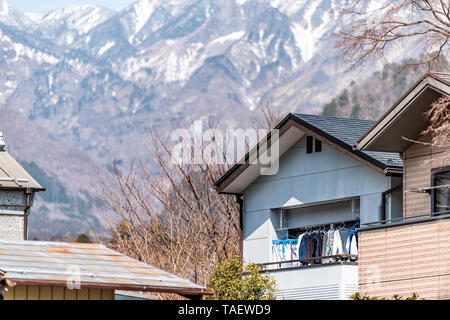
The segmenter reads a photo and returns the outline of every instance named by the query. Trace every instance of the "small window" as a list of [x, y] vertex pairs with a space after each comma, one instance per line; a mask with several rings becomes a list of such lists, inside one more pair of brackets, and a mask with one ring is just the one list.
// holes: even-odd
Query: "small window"
[[307, 154], [309, 154], [313, 152], [313, 137], [311, 136], [307, 136], [306, 143], [307, 141]]
[[432, 177], [431, 182], [432, 187], [437, 187], [431, 190], [431, 201], [432, 213], [450, 213], [450, 187], [445, 187], [450, 185], [450, 167], [446, 167], [437, 169], [433, 169]]
[[321, 152], [322, 150], [322, 142], [320, 140], [316, 139], [315, 140], [315, 152]]

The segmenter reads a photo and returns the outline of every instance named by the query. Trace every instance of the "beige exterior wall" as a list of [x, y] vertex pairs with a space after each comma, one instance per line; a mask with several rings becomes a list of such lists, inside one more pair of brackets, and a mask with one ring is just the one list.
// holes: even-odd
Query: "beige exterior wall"
[[422, 298], [429, 299], [450, 299], [450, 219], [441, 219], [436, 221], [408, 224], [394, 227], [369, 230], [360, 232], [359, 245], [359, 293], [388, 298], [394, 294], [398, 294], [404, 297], [411, 296], [414, 291]]
[[4, 294], [5, 300], [114, 300], [114, 290], [108, 290], [92, 288], [84, 288], [77, 290], [70, 290], [66, 287], [48, 286], [26, 286], [20, 285], [10, 288]]
[[[389, 298], [396, 294], [406, 297], [416, 293], [422, 298], [429, 299], [450, 299], [450, 219], [441, 219], [432, 221], [402, 224], [398, 226], [361, 231], [359, 241], [359, 284], [358, 289], [361, 294]], [[404, 163], [403, 186], [403, 191], [413, 188], [425, 188], [431, 186], [431, 176], [433, 169], [450, 166], [450, 148], [445, 149], [417, 143], [413, 143], [402, 155]], [[413, 216], [431, 214], [431, 195], [426, 193], [403, 192], [403, 216]], [[420, 141], [429, 142], [426, 138]]]
[[[432, 169], [448, 166], [450, 166], [450, 148], [444, 149], [416, 143], [414, 143], [403, 153], [404, 169], [403, 182], [405, 191], [411, 188], [430, 187], [431, 183], [431, 177]], [[403, 200], [404, 216], [411, 216], [431, 213], [431, 199], [429, 194], [425, 193], [417, 193], [405, 192]], [[422, 139], [423, 142], [427, 142], [427, 139]]]

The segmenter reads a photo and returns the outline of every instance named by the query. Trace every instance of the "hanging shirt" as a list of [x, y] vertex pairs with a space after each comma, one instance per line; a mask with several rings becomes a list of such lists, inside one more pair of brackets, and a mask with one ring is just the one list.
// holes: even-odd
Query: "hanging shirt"
[[[298, 242], [296, 243], [291, 243], [290, 246], [290, 260], [297, 260], [298, 258]], [[299, 265], [299, 262], [295, 262], [290, 263], [291, 268]]]
[[283, 258], [282, 247], [280, 244], [273, 244], [272, 247], [272, 253], [274, 262], [277, 262], [282, 261]]
[[[358, 254], [357, 241], [357, 237], [355, 232], [350, 232], [349, 236], [346, 243], [346, 247], [348, 254], [352, 255], [356, 255]], [[349, 260], [354, 261], [356, 260], [356, 258], [352, 258]]]
[[[330, 230], [326, 233], [327, 235], [326, 237], [327, 239], [324, 246], [325, 248], [324, 253], [323, 251], [323, 256], [330, 256], [333, 254], [334, 238], [335, 231], [334, 230]], [[323, 263], [327, 263], [331, 262], [331, 259], [329, 258], [323, 260]]]
[[324, 256], [328, 256], [332, 255], [333, 252], [334, 238], [335, 231], [333, 230], [331, 230], [327, 232], [327, 240], [325, 245], [325, 249]]
[[[348, 233], [342, 232], [344, 230], [336, 230], [334, 236], [333, 247], [332, 251], [332, 255], [337, 255], [344, 254], [346, 253], [345, 246], [345, 242], [348, 235]], [[342, 238], [345, 237], [345, 240]]]
[[[313, 257], [318, 257], [322, 256], [323, 238], [322, 234], [323, 233], [319, 232], [314, 235], [314, 242], [315, 246], [314, 249]], [[317, 259], [319, 260], [314, 260], [314, 264], [318, 264], [322, 263], [321, 259]]]
[[314, 234], [309, 234], [308, 236], [306, 248], [306, 254], [305, 258], [307, 258], [308, 259], [313, 257], [314, 256], [314, 252], [316, 245], [317, 239], [316, 239]]
[[348, 251], [346, 246], [347, 240], [349, 236], [349, 231], [346, 229], [341, 229], [339, 230], [338, 230], [342, 242], [343, 254], [348, 254]]
[[323, 232], [323, 237], [322, 252], [322, 256], [323, 256], [327, 255], [325, 254], [326, 250], [326, 246], [328, 239], [328, 232]]
[[299, 236], [299, 240], [300, 239], [298, 259], [305, 259], [306, 257], [306, 252], [308, 240], [309, 235], [307, 233], [303, 233], [301, 236], [301, 240]]

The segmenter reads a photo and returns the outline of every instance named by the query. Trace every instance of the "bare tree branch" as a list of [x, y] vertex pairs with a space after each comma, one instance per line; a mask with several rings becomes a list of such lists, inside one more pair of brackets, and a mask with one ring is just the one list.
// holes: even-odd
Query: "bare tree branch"
[[[340, 14], [352, 21], [349, 28], [338, 31], [336, 35], [338, 40], [336, 47], [343, 50], [343, 58], [353, 66], [361, 66], [373, 60], [384, 59], [394, 44], [403, 44], [408, 40], [415, 40], [415, 46], [414, 51], [422, 54], [420, 64], [426, 65], [430, 68], [434, 65], [442, 65], [445, 57], [448, 57], [450, 30], [449, 6], [447, 2], [440, 0], [390, 0], [382, 2], [379, 8], [369, 11], [366, 7], [366, 2], [362, 1], [351, 2], [351, 7], [343, 8]], [[410, 46], [414, 44], [409, 42]]]

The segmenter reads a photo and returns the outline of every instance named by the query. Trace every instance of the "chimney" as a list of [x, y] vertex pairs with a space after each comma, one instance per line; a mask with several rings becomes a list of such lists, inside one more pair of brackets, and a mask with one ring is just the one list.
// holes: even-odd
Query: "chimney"
[[5, 141], [4, 141], [2, 132], [0, 132], [0, 151], [3, 151], [4, 150], [6, 146]]

